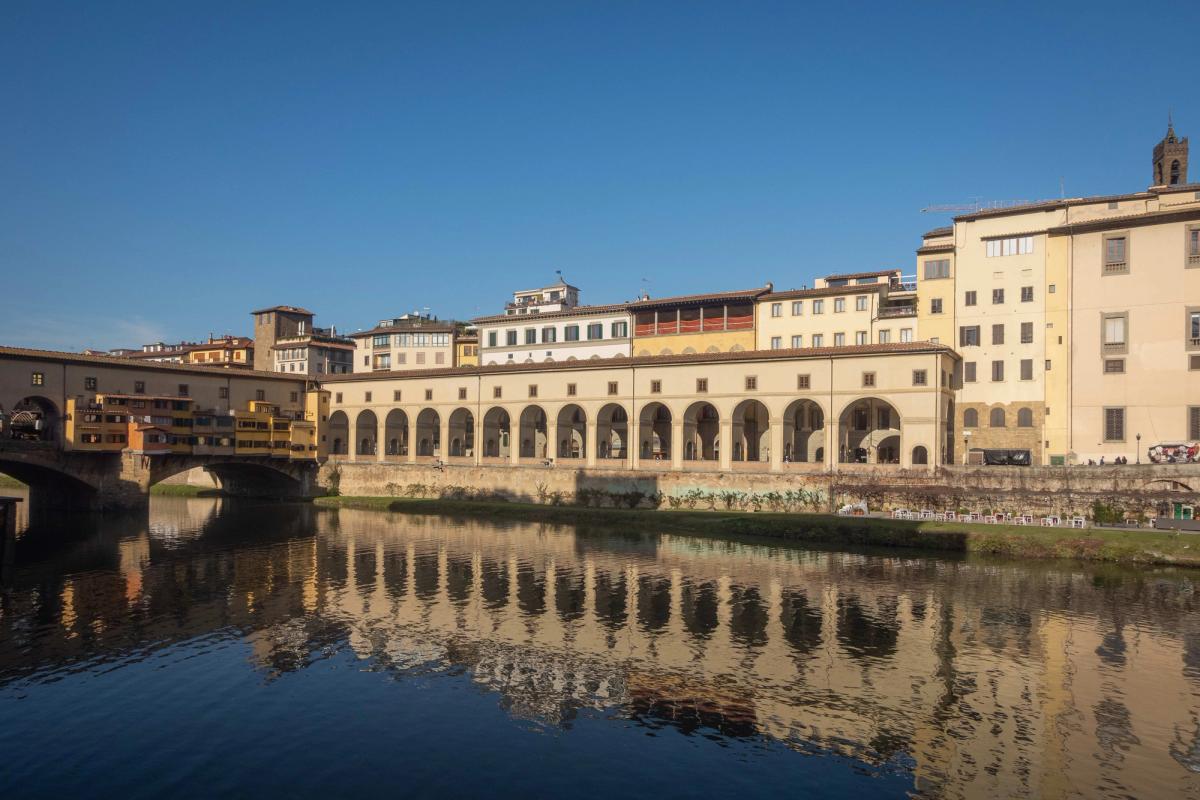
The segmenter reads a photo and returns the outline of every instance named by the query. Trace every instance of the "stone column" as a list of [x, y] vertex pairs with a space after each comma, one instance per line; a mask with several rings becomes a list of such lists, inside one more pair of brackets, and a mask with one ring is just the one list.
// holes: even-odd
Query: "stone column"
[[440, 443], [439, 447], [435, 452], [443, 461], [447, 461], [449, 453], [450, 431], [450, 415], [446, 413], [439, 414], [439, 429]]
[[473, 461], [476, 466], [481, 466], [483, 462], [484, 443], [484, 423], [482, 415], [475, 415], [473, 420], [475, 429], [474, 434], [474, 442]]
[[589, 415], [585, 423], [586, 429], [586, 439], [585, 443], [586, 459], [586, 466], [591, 467], [595, 467], [597, 462], [597, 450], [599, 443], [597, 440], [597, 424], [593, 416]]
[[824, 457], [826, 471], [831, 472], [837, 471], [839, 440], [840, 432], [838, 419], [828, 415], [825, 420], [825, 436]]
[[548, 415], [546, 425], [547, 449], [547, 457], [557, 463], [559, 456], [558, 430], [557, 415]]
[[509, 459], [511, 465], [517, 465], [520, 461], [522, 438], [521, 409], [517, 409], [515, 415], [510, 409], [509, 414], [509, 444], [510, 448]]
[[640, 437], [640, 427], [638, 417], [631, 413], [627, 423], [627, 435], [630, 446], [627, 462], [629, 469], [636, 470], [640, 468], [640, 450], [641, 446]]
[[417, 414], [410, 414], [408, 417], [408, 443], [407, 463], [416, 463], [418, 444]]
[[719, 428], [718, 435], [720, 444], [719, 463], [719, 468], [723, 471], [727, 471], [731, 470], [733, 442], [733, 429], [732, 420], [725, 418], [721, 418], [719, 422]]
[[769, 435], [770, 447], [769, 459], [771, 472], [777, 472], [782, 471], [785, 434], [784, 420], [780, 418], [770, 418], [770, 429]]
[[684, 442], [684, 425], [682, 417], [676, 419], [673, 417], [671, 423], [671, 437], [670, 448], [671, 468], [674, 470], [683, 470]]

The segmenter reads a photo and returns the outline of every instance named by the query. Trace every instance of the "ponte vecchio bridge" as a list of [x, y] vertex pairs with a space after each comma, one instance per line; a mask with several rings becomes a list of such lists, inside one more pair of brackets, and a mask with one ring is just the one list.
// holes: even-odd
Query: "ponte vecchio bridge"
[[245, 496], [308, 497], [315, 492], [318, 466], [325, 453], [320, 430], [328, 415], [328, 395], [305, 377], [237, 369], [140, 362], [114, 357], [0, 347], [0, 471], [29, 485], [32, 509], [136, 508], [147, 503], [150, 486], [187, 470], [202, 466], [218, 480], [224, 492]]

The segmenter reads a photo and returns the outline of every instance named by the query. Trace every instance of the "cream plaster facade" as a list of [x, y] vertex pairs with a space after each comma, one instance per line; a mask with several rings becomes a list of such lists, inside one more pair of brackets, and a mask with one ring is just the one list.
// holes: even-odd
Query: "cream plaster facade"
[[485, 317], [474, 320], [479, 336], [479, 363], [486, 366], [520, 363], [537, 363], [631, 356], [632, 342], [629, 311], [625, 305], [605, 306], [583, 306], [568, 310]]
[[954, 453], [946, 424], [953, 414], [952, 378], [958, 360], [950, 348], [916, 343], [879, 346], [603, 360], [405, 374], [399, 373], [330, 378], [324, 384], [334, 395], [327, 435], [331, 453], [355, 460], [380, 461], [535, 464], [561, 460], [590, 467], [783, 471], [853, 469], [857, 463], [935, 466]]

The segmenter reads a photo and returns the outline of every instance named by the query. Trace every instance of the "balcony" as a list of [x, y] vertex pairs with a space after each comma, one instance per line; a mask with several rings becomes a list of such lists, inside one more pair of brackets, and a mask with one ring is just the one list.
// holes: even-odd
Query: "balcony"
[[883, 307], [879, 309], [878, 318], [885, 319], [915, 317], [917, 313], [916, 306], [898, 306], [894, 307]]
[[889, 281], [889, 289], [894, 292], [913, 292], [917, 291], [917, 275], [904, 275], [897, 278], [891, 278]]

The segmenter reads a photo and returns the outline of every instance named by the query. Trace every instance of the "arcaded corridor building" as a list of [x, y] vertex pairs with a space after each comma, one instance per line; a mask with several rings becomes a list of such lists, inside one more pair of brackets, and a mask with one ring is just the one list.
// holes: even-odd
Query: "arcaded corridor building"
[[950, 348], [924, 342], [855, 347], [689, 354], [340, 376], [324, 381], [332, 396], [330, 419], [323, 433], [332, 456], [366, 462], [587, 466], [619, 469], [775, 471], [855, 469], [858, 464], [926, 468], [953, 461], [954, 377], [959, 359]]

